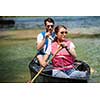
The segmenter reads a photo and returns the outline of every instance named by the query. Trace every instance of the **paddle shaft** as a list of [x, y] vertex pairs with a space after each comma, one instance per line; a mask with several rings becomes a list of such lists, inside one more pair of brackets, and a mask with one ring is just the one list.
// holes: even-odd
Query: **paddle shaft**
[[35, 80], [44, 69], [44, 67], [42, 67], [32, 80], [31, 79], [30, 83], [33, 83]]
[[[46, 67], [42, 67], [32, 80], [31, 79], [30, 83], [33, 83], [35, 80], [44, 69]], [[53, 56], [51, 60], [55, 57], [58, 52], [63, 48], [60, 46]], [[49, 61], [48, 60], [48, 62], [49, 62]]]
[[52, 57], [51, 61], [54, 57], [55, 57], [58, 52], [62, 49], [62, 47], [61, 45]]

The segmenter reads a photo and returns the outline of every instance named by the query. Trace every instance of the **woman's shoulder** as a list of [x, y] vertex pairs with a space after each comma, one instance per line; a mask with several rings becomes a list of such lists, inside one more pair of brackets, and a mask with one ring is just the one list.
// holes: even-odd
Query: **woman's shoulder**
[[72, 45], [73, 44], [74, 45], [73, 41], [69, 39], [67, 39], [63, 42], [68, 45]]
[[71, 44], [72, 40], [68, 39], [66, 39], [63, 41], [69, 43], [70, 42]]

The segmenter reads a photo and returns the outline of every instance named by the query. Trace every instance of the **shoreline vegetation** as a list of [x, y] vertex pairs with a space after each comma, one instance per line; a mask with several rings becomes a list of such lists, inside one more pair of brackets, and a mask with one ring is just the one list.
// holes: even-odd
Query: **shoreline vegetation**
[[[30, 75], [29, 71], [28, 66], [30, 62], [36, 53], [36, 38], [38, 34], [43, 30], [39, 29], [35, 29], [37, 30], [32, 29], [30, 30], [16, 30], [4, 31], [0, 31], [0, 67], [0, 82], [9, 83], [24, 83], [30, 80]], [[70, 33], [69, 31], [68, 37], [73, 40], [76, 46], [76, 50], [78, 54], [78, 59], [81, 60], [86, 61], [90, 66], [90, 67], [94, 69], [93, 73], [91, 75], [90, 81], [88, 82], [96, 83], [100, 83], [100, 62], [100, 41], [100, 34], [86, 34], [76, 33], [78, 34]]]
[[[20, 38], [31, 39], [35, 39], [40, 32], [45, 30], [43, 29], [27, 29], [25, 30], [12, 30], [4, 31], [0, 31], [0, 39], [7, 39], [8, 34], [10, 36], [12, 36], [9, 38], [15, 38], [13, 37], [17, 38], [22, 39]], [[100, 34], [99, 33], [91, 34], [89, 33], [87, 34], [88, 33], [84, 34], [86, 33], [82, 34], [79, 32], [73, 32], [69, 31], [68, 33], [68, 37], [71, 38], [100, 38]]]

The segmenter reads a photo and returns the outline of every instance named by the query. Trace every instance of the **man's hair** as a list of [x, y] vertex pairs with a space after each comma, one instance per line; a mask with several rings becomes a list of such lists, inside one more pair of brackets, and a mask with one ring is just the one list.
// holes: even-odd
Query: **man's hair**
[[48, 18], [44, 20], [44, 21], [45, 26], [47, 21], [51, 23], [55, 24], [53, 19], [52, 18]]

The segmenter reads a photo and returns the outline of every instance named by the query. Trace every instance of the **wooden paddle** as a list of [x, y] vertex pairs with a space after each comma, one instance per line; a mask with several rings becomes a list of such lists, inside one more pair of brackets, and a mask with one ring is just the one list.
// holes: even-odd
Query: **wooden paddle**
[[[44, 69], [46, 67], [42, 67], [39, 71], [31, 81], [29, 81], [29, 83], [33, 83], [35, 80]], [[63, 48], [61, 45], [52, 57], [51, 60], [55, 57], [58, 52]], [[48, 64], [50, 61], [49, 59]]]

